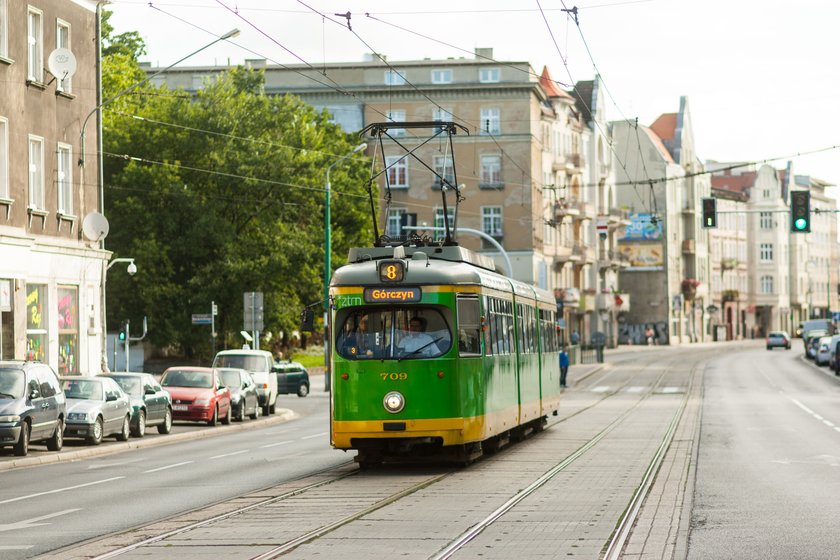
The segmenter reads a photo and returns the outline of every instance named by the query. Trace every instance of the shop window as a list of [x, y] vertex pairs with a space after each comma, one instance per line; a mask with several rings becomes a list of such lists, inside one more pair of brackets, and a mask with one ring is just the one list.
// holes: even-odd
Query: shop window
[[27, 342], [26, 359], [46, 362], [48, 354], [47, 342], [48, 340], [47, 317], [45, 312], [47, 308], [47, 285], [29, 284], [26, 289]]
[[58, 301], [57, 311], [59, 340], [59, 358], [58, 369], [59, 375], [78, 374], [79, 325], [78, 314], [78, 288], [74, 286], [59, 286], [57, 291]]
[[12, 289], [13, 281], [8, 279], [0, 279], [0, 360], [14, 359], [14, 322]]

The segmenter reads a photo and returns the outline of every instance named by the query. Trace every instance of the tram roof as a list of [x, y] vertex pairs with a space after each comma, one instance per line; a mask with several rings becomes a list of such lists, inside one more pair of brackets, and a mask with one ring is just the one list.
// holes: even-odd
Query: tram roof
[[506, 292], [511, 292], [521, 297], [536, 298], [541, 301], [554, 303], [554, 298], [548, 291], [540, 289], [526, 283], [508, 278], [497, 273], [494, 262], [488, 257], [458, 246], [419, 246], [415, 247], [386, 247], [354, 248], [350, 250], [348, 265], [341, 267], [334, 272], [331, 282], [333, 286], [365, 285], [380, 285], [377, 262], [386, 259], [402, 258], [406, 263], [404, 284], [417, 285], [437, 285], [441, 284], [454, 285], [478, 285]]

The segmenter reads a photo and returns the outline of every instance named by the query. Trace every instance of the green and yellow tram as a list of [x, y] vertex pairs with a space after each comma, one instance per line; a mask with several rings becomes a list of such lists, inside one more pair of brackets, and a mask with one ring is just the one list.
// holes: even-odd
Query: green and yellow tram
[[544, 428], [548, 415], [557, 411], [560, 399], [556, 302], [550, 293], [500, 275], [489, 258], [455, 245], [423, 245], [351, 249], [348, 264], [336, 270], [330, 283], [331, 321], [331, 441], [334, 448], [359, 451], [357, 460], [363, 467], [383, 462], [432, 458], [466, 463], [510, 440]]

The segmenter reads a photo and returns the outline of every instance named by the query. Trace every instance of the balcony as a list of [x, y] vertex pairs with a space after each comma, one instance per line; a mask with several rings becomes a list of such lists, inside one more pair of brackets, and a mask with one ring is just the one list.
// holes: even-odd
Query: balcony
[[565, 156], [560, 155], [555, 157], [552, 163], [552, 171], [557, 172], [566, 170], [566, 160]]
[[568, 216], [575, 217], [580, 216], [580, 207], [576, 198], [570, 198], [568, 199], [562, 199], [555, 201], [554, 206], [555, 220], [561, 221]]
[[567, 156], [566, 161], [566, 165], [565, 167], [567, 172], [571, 172], [580, 171], [585, 165], [585, 159], [582, 154], [578, 153], [572, 153]]
[[630, 217], [630, 211], [624, 208], [610, 208], [607, 216], [609, 223], [611, 229], [617, 227], [630, 225], [631, 222]]
[[694, 255], [696, 251], [695, 248], [695, 239], [686, 239], [682, 241], [682, 255]]
[[588, 253], [588, 247], [580, 242], [575, 242], [572, 248], [571, 259], [572, 261], [577, 262], [585, 261], [587, 257]]

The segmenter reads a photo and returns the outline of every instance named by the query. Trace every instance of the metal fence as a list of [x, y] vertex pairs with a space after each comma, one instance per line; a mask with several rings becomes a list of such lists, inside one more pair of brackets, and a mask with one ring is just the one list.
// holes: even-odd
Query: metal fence
[[604, 345], [574, 345], [568, 347], [567, 351], [568, 351], [571, 365], [580, 364], [587, 364], [604, 363]]

